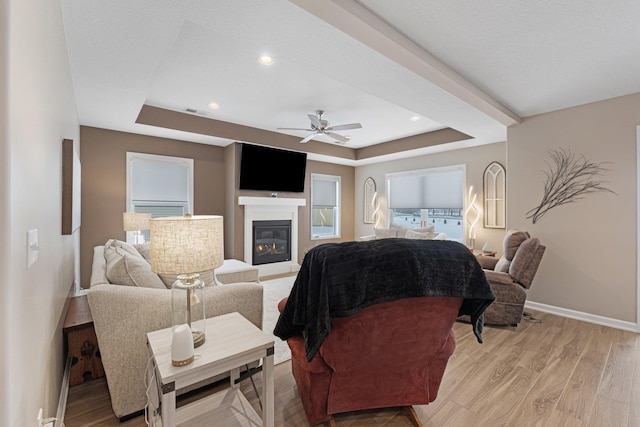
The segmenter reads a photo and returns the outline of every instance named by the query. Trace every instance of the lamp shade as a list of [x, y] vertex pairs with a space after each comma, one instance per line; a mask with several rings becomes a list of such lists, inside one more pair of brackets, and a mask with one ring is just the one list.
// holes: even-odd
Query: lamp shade
[[154, 218], [150, 220], [150, 251], [152, 271], [161, 274], [184, 274], [204, 272], [222, 266], [224, 259], [223, 226], [223, 216], [196, 216], [186, 215], [182, 217], [168, 217]]
[[148, 230], [150, 226], [151, 213], [147, 212], [123, 212], [123, 231], [135, 231]]

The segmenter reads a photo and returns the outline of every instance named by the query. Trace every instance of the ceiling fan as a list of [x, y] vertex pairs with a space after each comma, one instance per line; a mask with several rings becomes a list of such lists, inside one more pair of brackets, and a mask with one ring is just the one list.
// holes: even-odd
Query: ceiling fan
[[305, 143], [320, 135], [326, 135], [332, 138], [337, 142], [342, 143], [347, 143], [351, 138], [336, 133], [333, 131], [338, 131], [363, 128], [360, 123], [355, 123], [332, 126], [331, 127], [328, 121], [322, 119], [323, 110], [317, 110], [316, 115], [308, 114], [308, 117], [310, 121], [310, 129], [300, 128], [276, 128], [280, 130], [301, 130], [313, 132], [313, 133], [301, 140], [300, 143]]

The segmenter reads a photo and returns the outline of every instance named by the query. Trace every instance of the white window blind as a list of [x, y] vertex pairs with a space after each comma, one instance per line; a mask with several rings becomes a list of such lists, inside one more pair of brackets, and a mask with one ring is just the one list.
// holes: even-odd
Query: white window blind
[[131, 196], [132, 200], [141, 201], [174, 201], [187, 202], [189, 197], [190, 169], [188, 165], [184, 164], [177, 164], [168, 161], [137, 158], [131, 162], [132, 177], [134, 184], [131, 190]]
[[[140, 212], [150, 212], [152, 218], [171, 216], [179, 216], [189, 213], [193, 213], [193, 159], [127, 152], [127, 211]], [[149, 230], [143, 230], [144, 241], [149, 241]], [[132, 237], [132, 233], [127, 233], [128, 242]]]
[[313, 179], [312, 187], [313, 185], [312, 198], [312, 205], [318, 207], [337, 207], [337, 180], [333, 178], [316, 178]]
[[340, 176], [317, 174], [311, 174], [311, 240], [335, 238], [340, 237]]
[[437, 168], [423, 171], [413, 171], [387, 175], [389, 194], [389, 208], [394, 209], [421, 208], [441, 208], [462, 209], [464, 205], [464, 170], [457, 168], [452, 170], [448, 168], [444, 169]]

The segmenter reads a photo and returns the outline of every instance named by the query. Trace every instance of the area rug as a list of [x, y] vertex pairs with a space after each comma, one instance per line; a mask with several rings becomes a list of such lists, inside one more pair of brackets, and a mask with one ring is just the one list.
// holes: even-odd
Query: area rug
[[274, 352], [274, 364], [278, 364], [287, 361], [292, 357], [287, 343], [279, 338], [274, 336], [273, 333], [279, 314], [277, 307], [279, 301], [288, 296], [295, 280], [295, 276], [290, 276], [266, 281], [260, 281], [264, 288], [263, 295], [263, 331], [273, 336], [275, 341]]

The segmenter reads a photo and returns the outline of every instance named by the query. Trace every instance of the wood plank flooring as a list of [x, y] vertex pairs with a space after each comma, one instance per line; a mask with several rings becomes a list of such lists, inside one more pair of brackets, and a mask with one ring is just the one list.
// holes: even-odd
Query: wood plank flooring
[[[486, 327], [483, 334], [484, 344], [477, 344], [469, 324], [456, 323], [457, 348], [449, 363], [436, 401], [427, 406], [415, 406], [416, 411], [425, 427], [523, 427], [536, 426], [561, 427], [636, 427], [640, 425], [640, 335], [543, 313], [533, 312], [540, 323], [524, 321], [517, 327]], [[113, 414], [105, 380], [101, 379], [70, 388], [64, 423], [67, 427], [88, 426], [146, 426], [143, 415], [121, 424]], [[308, 426], [291, 372], [290, 362], [275, 366], [275, 426]], [[412, 426], [402, 409], [391, 409], [345, 414], [334, 417], [338, 426]], [[246, 379], [241, 386], [252, 405], [259, 411], [258, 402], [250, 382]], [[182, 404], [225, 387], [219, 384], [182, 400]], [[259, 391], [261, 386], [259, 374], [255, 380]]]

